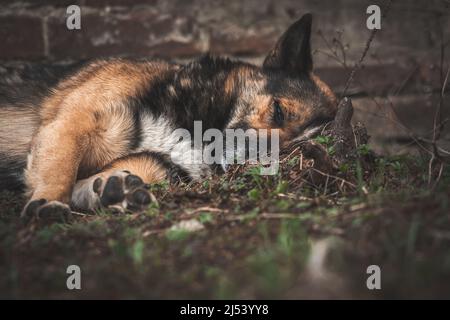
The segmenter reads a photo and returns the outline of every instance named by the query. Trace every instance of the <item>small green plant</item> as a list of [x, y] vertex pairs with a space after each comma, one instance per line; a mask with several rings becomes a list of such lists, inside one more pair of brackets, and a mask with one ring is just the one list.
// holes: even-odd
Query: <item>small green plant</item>
[[260, 173], [261, 171], [261, 167], [259, 166], [253, 166], [247, 170], [244, 174], [244, 175], [249, 176], [252, 178], [253, 182], [257, 185], [258, 189], [262, 189], [262, 178]]
[[396, 160], [397, 161], [390, 162], [389, 164], [395, 171], [400, 172], [401, 172], [402, 168], [402, 163], [400, 161]]
[[181, 241], [187, 239], [190, 233], [189, 231], [182, 229], [168, 229], [165, 234], [167, 239], [171, 241]]
[[203, 224], [212, 222], [214, 219], [213, 215], [211, 213], [207, 212], [201, 212], [199, 215], [199, 221]]
[[163, 191], [167, 191], [169, 188], [169, 182], [167, 181], [162, 181], [157, 183], [151, 184], [149, 186], [149, 190], [152, 192]]
[[377, 192], [383, 190], [385, 182], [386, 168], [386, 161], [385, 159], [380, 157], [375, 160], [375, 164], [374, 173], [370, 182], [371, 191], [372, 190]]
[[244, 179], [241, 177], [237, 177], [233, 182], [232, 187], [234, 191], [239, 191], [245, 188], [246, 186], [246, 184], [245, 179]]
[[279, 210], [284, 211], [288, 210], [289, 209], [291, 205], [289, 201], [285, 200], [280, 200], [276, 202], [276, 205]]
[[286, 181], [280, 180], [282, 181], [279, 181], [275, 190], [276, 195], [277, 194], [284, 193], [288, 190], [289, 185], [290, 184]]
[[209, 189], [210, 184], [209, 180], [206, 180], [202, 182], [202, 187], [205, 189]]
[[146, 212], [147, 215], [151, 217], [154, 217], [159, 215], [160, 213], [160, 207], [158, 202], [152, 202], [149, 206]]
[[260, 210], [259, 209], [258, 207], [257, 207], [253, 209], [249, 212], [244, 215], [244, 217], [243, 221], [249, 221], [254, 219], [257, 218], [258, 215]]
[[366, 144], [362, 144], [357, 147], [357, 154], [360, 156], [365, 156], [369, 154], [370, 153], [370, 149], [369, 145]]
[[168, 221], [172, 221], [174, 218], [174, 214], [171, 212], [166, 212], [164, 215], [164, 219]]
[[131, 256], [134, 263], [138, 265], [142, 264], [143, 258], [144, 248], [145, 246], [143, 240], [139, 239], [135, 241], [131, 248], [130, 253]]
[[338, 169], [340, 173], [345, 174], [349, 172], [350, 168], [350, 164], [348, 163], [342, 163], [339, 167]]
[[326, 148], [327, 153], [330, 155], [334, 155], [335, 153], [334, 142], [333, 138], [329, 136], [319, 135], [313, 140], [316, 142], [322, 145]]
[[108, 239], [108, 246], [113, 254], [117, 257], [123, 258], [127, 256], [127, 245], [125, 241], [121, 240], [112, 239]]
[[250, 199], [256, 201], [260, 199], [261, 193], [259, 189], [253, 188], [255, 189], [251, 189], [247, 194]]
[[288, 160], [288, 165], [290, 166], [294, 166], [298, 164], [300, 159], [299, 156], [296, 156], [292, 157], [292, 158]]
[[332, 138], [328, 136], [320, 135], [319, 135], [313, 140], [320, 144], [327, 146], [331, 145], [332, 141]]

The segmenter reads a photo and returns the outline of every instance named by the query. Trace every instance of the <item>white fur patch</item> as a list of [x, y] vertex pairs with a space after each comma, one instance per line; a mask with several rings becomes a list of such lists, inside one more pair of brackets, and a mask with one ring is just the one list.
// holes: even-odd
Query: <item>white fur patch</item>
[[98, 195], [94, 191], [93, 186], [94, 182], [98, 177], [98, 175], [89, 178], [77, 181], [73, 189], [71, 197], [71, 205], [81, 209], [88, 210], [98, 208], [100, 207], [100, 199]]
[[302, 141], [307, 140], [311, 138], [322, 130], [323, 126], [316, 126], [318, 127], [310, 128], [306, 129], [302, 134], [294, 139], [294, 141]]
[[203, 149], [194, 149], [189, 139], [180, 141], [180, 135], [175, 131], [177, 129], [166, 117], [160, 117], [156, 118], [151, 115], [143, 115], [141, 118], [142, 138], [142, 142], [136, 151], [152, 151], [162, 153], [170, 156], [171, 161], [186, 170], [193, 179], [198, 179], [210, 175], [210, 167], [202, 161]]

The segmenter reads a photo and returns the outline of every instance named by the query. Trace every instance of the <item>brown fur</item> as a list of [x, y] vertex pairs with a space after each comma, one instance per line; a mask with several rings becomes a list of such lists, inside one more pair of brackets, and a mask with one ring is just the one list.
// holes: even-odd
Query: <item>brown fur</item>
[[[223, 129], [227, 128], [280, 129], [281, 144], [288, 142], [309, 129], [316, 128], [336, 113], [336, 98], [330, 88], [312, 73], [312, 58], [310, 53], [309, 40], [311, 29], [311, 15], [306, 15], [288, 29], [266, 59], [262, 68], [244, 63], [206, 57], [184, 67], [169, 64], [164, 62], [132, 61], [117, 59], [103, 60], [91, 63], [59, 83], [35, 106], [25, 106], [15, 109], [3, 106], [0, 110], [0, 137], [7, 137], [6, 141], [0, 141], [0, 145], [5, 146], [13, 157], [24, 158], [29, 151], [27, 166], [24, 174], [31, 201], [56, 201], [79, 204], [89, 209], [109, 201], [121, 202], [127, 176], [136, 175], [148, 184], [166, 179], [167, 171], [165, 160], [150, 156], [150, 152], [163, 152], [167, 157], [177, 143], [170, 140], [172, 126], [190, 128], [194, 120], [202, 120]], [[126, 196], [134, 201], [144, 198], [137, 187], [136, 193], [130, 192]], [[96, 181], [101, 181], [103, 188], [100, 196], [95, 189]], [[189, 170], [199, 177], [203, 168], [196, 169], [191, 166]], [[123, 189], [110, 187], [121, 180]], [[8, 129], [1, 128], [14, 128], [15, 141]], [[181, 148], [180, 157], [190, 152]], [[173, 146], [164, 145], [166, 137]], [[141, 151], [148, 154], [135, 154]]]
[[[322, 112], [327, 116], [333, 117], [337, 108], [337, 98], [330, 88], [314, 74], [310, 74], [310, 78], [324, 95], [325, 99], [320, 109], [308, 102], [297, 99], [282, 97], [276, 98], [283, 110], [286, 120], [286, 125], [280, 128], [280, 138], [282, 145], [288, 142], [298, 134], [298, 129], [306, 125], [309, 121]], [[270, 106], [273, 102], [273, 98], [268, 95], [260, 95], [255, 98], [255, 110], [249, 119], [250, 127], [258, 129], [269, 129], [273, 128], [272, 117], [272, 109]]]
[[63, 82], [54, 89], [53, 94], [43, 102], [41, 110], [42, 124], [34, 139], [37, 142], [32, 145], [32, 155], [25, 174], [28, 188], [32, 191], [31, 199], [44, 198], [48, 200], [57, 200], [67, 203], [70, 198], [72, 187], [78, 177], [84, 177], [98, 170], [113, 160], [128, 153], [128, 143], [124, 139], [132, 128], [130, 110], [123, 105], [124, 100], [138, 93], [142, 86], [147, 85], [156, 77], [170, 68], [168, 64], [160, 63], [135, 63], [119, 60], [108, 63], [103, 63], [94, 64]]
[[102, 173], [110, 174], [116, 171], [127, 171], [131, 172], [135, 175], [139, 176], [145, 183], [153, 183], [163, 181], [166, 176], [164, 167], [158, 162], [154, 159], [144, 154], [138, 154], [130, 156], [120, 159], [119, 159], [111, 163]]
[[[12, 158], [21, 158], [27, 155], [30, 148], [31, 138], [33, 136], [34, 132], [39, 125], [39, 118], [32, 108], [27, 106], [24, 106], [19, 108], [15, 107], [4, 107], [0, 109], [0, 145], [6, 150], [8, 150], [8, 156]], [[17, 128], [18, 129], [11, 133], [11, 127]]]

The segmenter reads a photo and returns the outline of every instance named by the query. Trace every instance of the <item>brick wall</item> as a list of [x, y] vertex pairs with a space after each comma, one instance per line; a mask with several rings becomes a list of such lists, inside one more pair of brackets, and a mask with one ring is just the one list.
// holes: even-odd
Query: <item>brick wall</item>
[[[155, 57], [184, 60], [208, 51], [219, 54], [242, 57], [258, 63], [286, 28], [304, 13], [311, 12], [314, 16], [313, 37], [314, 59], [316, 72], [326, 80], [338, 93], [342, 91], [350, 70], [341, 66], [344, 60], [341, 49], [345, 51], [345, 63], [350, 67], [357, 62], [371, 33], [366, 27], [366, 9], [369, 4], [379, 4], [384, 11], [387, 0], [331, 0], [327, 1], [299, 0], [93, 0], [0, 0], [0, 61], [7, 64], [15, 60], [40, 61], [50, 61], [73, 60], [103, 56], [122, 56]], [[355, 97], [391, 97], [398, 100], [399, 112], [408, 121], [411, 113], [403, 109], [422, 110], [431, 115], [435, 104], [431, 98], [441, 90], [440, 46], [442, 42], [447, 43], [444, 58], [444, 69], [450, 60], [450, 0], [395, 0], [386, 19], [382, 19], [382, 29], [378, 32], [361, 69], [349, 91]], [[67, 30], [66, 25], [66, 7], [74, 3], [81, 7], [81, 30]], [[376, 111], [380, 107], [363, 101], [364, 108]], [[403, 106], [401, 97], [421, 97], [413, 100], [408, 98]], [[332, 57], [337, 49], [338, 59]], [[429, 127], [418, 130], [425, 132]], [[427, 104], [422, 103], [425, 96]]]
[[[366, 9], [369, 4], [376, 3], [383, 7], [386, 1], [347, 0], [325, 1], [291, 0], [165, 0], [17, 0], [0, 0], [0, 38], [1, 44], [0, 59], [51, 59], [84, 58], [108, 55], [159, 56], [169, 58], [190, 57], [209, 50], [215, 53], [249, 56], [260, 56], [268, 50], [281, 32], [292, 22], [306, 12], [312, 12], [315, 17], [313, 46], [320, 51], [327, 51], [327, 45], [318, 32], [330, 42], [341, 32], [344, 44], [349, 44], [347, 55], [350, 62], [358, 58], [370, 31], [365, 28]], [[448, 38], [450, 34], [450, 21], [448, 17], [449, 1], [444, 0], [416, 1], [395, 1], [375, 41], [369, 59], [373, 62], [380, 59], [393, 64], [406, 63], [410, 59], [434, 58], [432, 48], [438, 46], [440, 28]], [[66, 8], [71, 4], [78, 4], [82, 10], [82, 30], [66, 30]], [[316, 59], [320, 65], [335, 65], [335, 62], [318, 53]]]

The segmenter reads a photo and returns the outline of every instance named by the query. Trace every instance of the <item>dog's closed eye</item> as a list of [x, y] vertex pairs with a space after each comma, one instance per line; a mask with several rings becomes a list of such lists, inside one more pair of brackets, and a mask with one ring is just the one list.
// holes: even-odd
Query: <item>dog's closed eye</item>
[[285, 117], [284, 114], [283, 110], [278, 100], [274, 100], [273, 103], [273, 121], [276, 127], [281, 127], [283, 126]]

